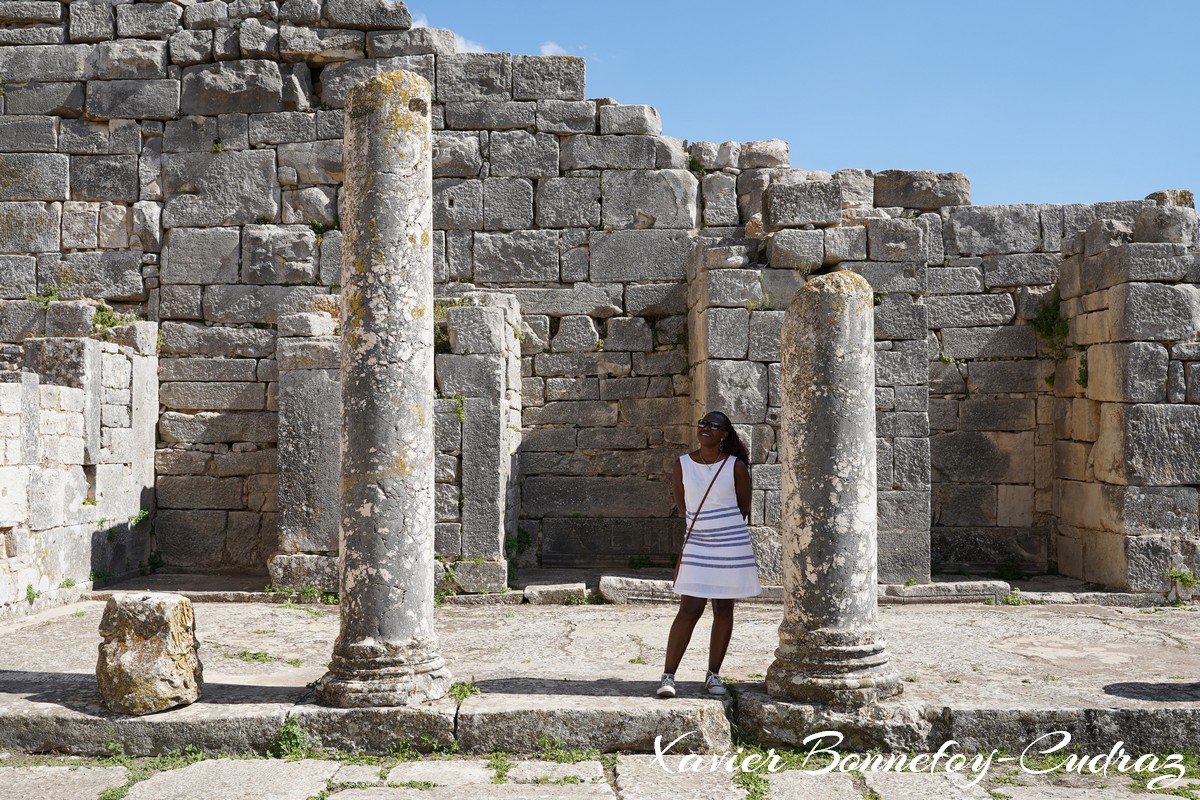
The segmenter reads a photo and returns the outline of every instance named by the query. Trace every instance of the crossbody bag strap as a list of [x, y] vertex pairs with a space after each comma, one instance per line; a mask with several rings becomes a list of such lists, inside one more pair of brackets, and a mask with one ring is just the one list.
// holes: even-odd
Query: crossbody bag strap
[[[727, 455], [714, 475], [699, 505], [691, 523], [685, 535], [684, 546], [689, 538], [701, 512], [705, 502], [729, 458]], [[680, 565], [682, 557], [682, 547], [680, 556], [677, 562], [674, 579], [677, 580]]]

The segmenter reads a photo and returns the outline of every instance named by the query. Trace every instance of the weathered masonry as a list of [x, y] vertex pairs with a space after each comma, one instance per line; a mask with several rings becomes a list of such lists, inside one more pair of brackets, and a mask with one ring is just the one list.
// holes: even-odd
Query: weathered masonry
[[[966, 176], [905, 171], [828, 173], [791, 167], [785, 142], [691, 143], [665, 136], [654, 108], [586, 97], [582, 59], [456, 52], [451, 32], [412, 28], [405, 6], [376, 0], [235, 0], [130, 2], [32, 0], [0, 4], [0, 594], [0, 603], [22, 610], [88, 583], [165, 563], [174, 570], [267, 572], [277, 584], [333, 586], [336, 574], [339, 405], [337, 311], [342, 260], [343, 109], [349, 89], [369, 76], [404, 68], [433, 86], [432, 270], [436, 298], [435, 543], [446, 569], [438, 583], [468, 591], [500, 590], [509, 565], [608, 566], [669, 562], [683, 531], [670, 506], [667, 475], [703, 409], [726, 410], [751, 444], [756, 489], [752, 525], [765, 573], [779, 573], [780, 335], [784, 309], [809, 272], [834, 268], [860, 273], [874, 290], [880, 580], [927, 579], [931, 571], [1054, 570], [1130, 590], [1165, 590], [1169, 569], [1197, 565], [1200, 429], [1200, 269], [1191, 193], [1163, 192], [1144, 200], [1084, 205], [971, 206]], [[93, 333], [118, 320], [99, 303], [147, 321]]]

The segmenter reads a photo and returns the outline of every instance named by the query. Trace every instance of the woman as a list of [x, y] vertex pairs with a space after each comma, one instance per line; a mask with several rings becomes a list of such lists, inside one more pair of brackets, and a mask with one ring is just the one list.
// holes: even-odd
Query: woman
[[679, 458], [674, 470], [674, 500], [683, 515], [689, 528], [673, 589], [682, 598], [668, 638], [664, 673], [656, 695], [667, 699], [676, 695], [674, 675], [708, 599], [712, 601], [713, 617], [706, 682], [706, 691], [717, 696], [727, 694], [719, 673], [732, 634], [734, 599], [760, 594], [759, 576], [745, 519], [750, 514], [751, 488], [747, 451], [726, 415], [713, 410], [697, 423], [698, 449]]

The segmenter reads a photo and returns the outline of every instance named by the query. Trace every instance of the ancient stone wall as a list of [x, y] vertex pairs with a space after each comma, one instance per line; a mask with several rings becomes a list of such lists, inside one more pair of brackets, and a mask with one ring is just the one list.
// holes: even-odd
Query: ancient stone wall
[[71, 310], [85, 333], [71, 337], [37, 338], [5, 347], [0, 378], [0, 618], [18, 615], [43, 606], [72, 599], [91, 584], [155, 568], [151, 546], [154, 434], [158, 411], [154, 324], [126, 324], [89, 337], [94, 309], [83, 303], [61, 303], [53, 310], [56, 318]]
[[[505, 354], [503, 395], [442, 390], [439, 466], [439, 553], [462, 560], [459, 576], [496, 569], [505, 560], [468, 545], [507, 535], [509, 556], [545, 566], [621, 566], [672, 561], [683, 530], [670, 505], [669, 477], [678, 454], [693, 442], [692, 421], [711, 406], [728, 411], [753, 451], [755, 540], [767, 575], [778, 575], [779, 329], [782, 311], [807, 272], [839, 266], [864, 275], [876, 293], [880, 577], [921, 580], [934, 569], [1043, 569], [1054, 563], [1054, 388], [1046, 382], [1063, 345], [1037, 333], [1060, 268], [1059, 240], [1103, 217], [1130, 220], [1145, 203], [972, 207], [965, 176], [924, 172], [811, 171], [791, 168], [785, 142], [688, 143], [665, 136], [654, 108], [586, 97], [582, 59], [456, 52], [451, 32], [412, 28], [404, 5], [373, 0], [44, 1], [1, 4], [0, 33], [0, 342], [53, 334], [51, 297], [100, 300], [161, 323], [157, 544], [170, 565], [189, 570], [263, 570], [273, 554], [329, 556], [333, 509], [308, 509], [310, 522], [280, 520], [280, 497], [329, 473], [329, 431], [306, 442], [306, 418], [331, 422], [331, 332], [307, 328], [306, 315], [336, 310], [340, 277], [343, 107], [349, 89], [364, 77], [399, 68], [417, 72], [434, 86], [434, 292], [446, 302], [480, 291], [514, 297], [520, 360]], [[451, 359], [483, 355], [445, 346], [437, 380], [467, 373]], [[466, 429], [473, 418], [521, 435], [495, 441]], [[485, 311], [447, 307], [448, 317]], [[491, 404], [476, 418], [468, 406]]]

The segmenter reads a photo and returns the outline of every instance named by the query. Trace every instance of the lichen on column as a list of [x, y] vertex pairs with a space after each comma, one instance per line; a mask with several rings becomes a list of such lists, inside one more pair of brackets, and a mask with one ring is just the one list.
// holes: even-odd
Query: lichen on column
[[342, 707], [404, 705], [445, 696], [451, 681], [433, 629], [434, 517], [432, 182], [430, 117], [431, 90], [427, 80], [405, 70], [375, 76], [352, 89], [346, 101], [341, 326], [341, 625], [329, 671], [316, 687], [321, 702]]
[[785, 615], [779, 630], [780, 644], [767, 675], [767, 691], [774, 697], [844, 707], [860, 706], [899, 693], [902, 686], [890, 664], [878, 626], [876, 545], [877, 519], [873, 294], [868, 282], [856, 274], [839, 272], [810, 279], [797, 293], [785, 316], [782, 337], [782, 375], [783, 409], [781, 441]]

